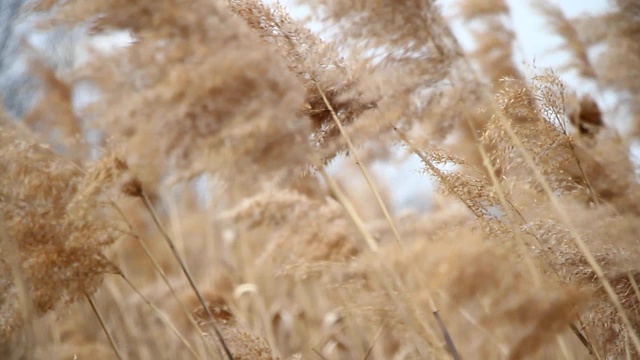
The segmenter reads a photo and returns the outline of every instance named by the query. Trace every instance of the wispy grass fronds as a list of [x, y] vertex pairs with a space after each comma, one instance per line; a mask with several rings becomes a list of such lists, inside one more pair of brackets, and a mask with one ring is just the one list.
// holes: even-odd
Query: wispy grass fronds
[[558, 50], [566, 50], [570, 52], [569, 62], [564, 69], [574, 69], [578, 71], [579, 75], [588, 79], [595, 79], [596, 73], [591, 63], [587, 48], [580, 38], [576, 29], [569, 19], [566, 18], [561, 9], [551, 3], [535, 2], [534, 4], [537, 10], [543, 14], [547, 20], [547, 24], [555, 35], [559, 36], [563, 39], [563, 43]]
[[[33, 73], [45, 85], [42, 100], [26, 119], [0, 119], [0, 254], [0, 358], [115, 358], [148, 359], [180, 358], [221, 359], [602, 359], [640, 357], [640, 266], [640, 188], [637, 146], [637, 2], [620, 0], [604, 14], [570, 19], [550, 5], [538, 5], [551, 31], [561, 36], [571, 69], [523, 71], [513, 58], [518, 47], [506, 1], [459, 1], [456, 14], [476, 40], [471, 52], [463, 49], [436, 1], [299, 1], [313, 11], [309, 19], [294, 19], [283, 5], [253, 0], [138, 1], [100, 0], [39, 3], [60, 24], [86, 27], [88, 38], [99, 38], [113, 30], [127, 31], [134, 41], [118, 53], [88, 55], [88, 61], [64, 75], [47, 67], [48, 61], [33, 62]], [[100, 98], [78, 115], [73, 107], [74, 87], [81, 82], [100, 89]], [[577, 70], [602, 94], [572, 88], [561, 81], [564, 73]], [[395, 166], [414, 166], [425, 182], [411, 185], [395, 173]], [[320, 31], [309, 31], [309, 20], [318, 20]], [[418, 195], [420, 186], [430, 189], [428, 196]], [[399, 163], [408, 157], [422, 165]]]
[[521, 72], [515, 62], [514, 57], [515, 34], [508, 24], [509, 16], [509, 8], [504, 0], [492, 0], [488, 1], [474, 0], [464, 0], [459, 3], [459, 16], [467, 22], [472, 22], [474, 29], [472, 33], [477, 45], [471, 55], [481, 69], [481, 73], [498, 88], [501, 84], [500, 79], [505, 78], [522, 79]]

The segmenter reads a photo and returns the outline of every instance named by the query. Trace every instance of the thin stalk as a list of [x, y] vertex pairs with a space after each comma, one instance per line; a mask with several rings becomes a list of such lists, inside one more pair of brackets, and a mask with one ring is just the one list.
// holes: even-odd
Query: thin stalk
[[630, 271], [627, 274], [630, 281], [635, 294], [638, 300], [639, 302], [640, 300], [640, 290], [637, 283], [635, 279], [632, 275]]
[[[575, 146], [572, 140], [569, 136], [565, 117], [558, 114], [557, 109], [552, 105], [551, 110], [556, 122], [560, 125], [561, 132], [565, 137], [572, 155], [575, 160], [582, 177], [583, 178], [593, 200], [595, 204], [601, 204], [601, 202], [589, 179], [583, 166], [576, 152]], [[564, 91], [561, 91], [561, 104], [563, 104], [563, 112], [565, 111], [564, 106], [565, 102]]]
[[364, 221], [359, 215], [351, 202], [333, 178], [329, 176], [319, 158], [314, 154], [313, 159], [320, 172], [321, 175], [327, 184], [356, 226], [365, 239], [366, 244], [372, 252], [379, 253], [379, 246], [371, 234], [366, 228]]
[[[110, 328], [117, 329], [119, 339], [133, 339], [142, 328], [138, 328], [141, 324], [137, 323], [135, 317], [128, 316], [129, 311], [124, 308], [128, 302], [124, 297], [121, 290], [114, 281], [104, 281], [103, 285], [108, 295], [108, 301], [117, 306], [118, 311], [110, 311], [109, 313], [114, 315], [110, 319]], [[148, 349], [141, 347], [137, 347], [134, 349], [127, 349], [127, 357], [142, 358]], [[104, 293], [101, 293], [101, 299], [105, 300]], [[117, 271], [114, 275], [121, 275], [121, 271]], [[148, 348], [155, 348], [155, 346], [151, 346]]]
[[[371, 251], [378, 255], [381, 255], [378, 245], [353, 206], [348, 198], [333, 179], [327, 173], [320, 159], [316, 154], [312, 154], [312, 162], [318, 169], [323, 178], [329, 187], [352, 220], [364, 238]], [[381, 263], [385, 271], [393, 280], [390, 284], [383, 281], [383, 285], [391, 297], [400, 304], [401, 300], [397, 298], [396, 292], [393, 288], [394, 285], [400, 289], [399, 293], [405, 294], [408, 293], [395, 273], [388, 268], [384, 258], [380, 257]], [[428, 297], [430, 308], [433, 314], [436, 314], [438, 311], [430, 291], [426, 285], [425, 287]], [[450, 336], [446, 328], [440, 328], [445, 337]], [[411, 323], [417, 317], [407, 317], [407, 323]], [[450, 353], [457, 353], [455, 347], [449, 350]], [[429, 328], [420, 320], [418, 320], [425, 329]], [[417, 312], [414, 306], [410, 306], [415, 315]], [[381, 278], [385, 278], [383, 275]]]
[[[527, 265], [536, 285], [541, 289], [542, 283], [542, 279], [533, 258], [527, 248], [527, 243], [517, 230], [515, 214], [507, 210], [516, 208], [509, 201], [496, 175], [496, 171], [484, 146], [481, 142], [478, 142], [478, 149], [480, 152], [483, 162], [484, 167], [489, 175], [492, 185], [498, 196], [501, 204], [508, 215], [509, 219], [509, 224], [514, 237], [519, 241], [516, 241], [519, 246], [519, 250], [524, 258]], [[472, 122], [468, 120], [468, 123], [475, 136], [476, 130]], [[538, 244], [542, 250], [542, 245], [538, 243]], [[517, 211], [516, 211], [518, 215], [523, 216]]]
[[[482, 142], [478, 142], [478, 147], [485, 167], [490, 177], [492, 183], [497, 192], [501, 203], [506, 210], [511, 209], [524, 225], [526, 220], [520, 211], [506, 197], [506, 195], [496, 175], [495, 168], [491, 162], [488, 154]], [[520, 250], [525, 258], [532, 274], [537, 283], [542, 283], [538, 271], [535, 271], [535, 266], [526, 248], [526, 243], [524, 239], [518, 242], [521, 246]], [[577, 328], [573, 323], [570, 323], [570, 328], [586, 348], [590, 354], [594, 354], [593, 347], [589, 341]], [[550, 264], [545, 252], [541, 250], [541, 256], [546, 266], [555, 274], [557, 279], [561, 278], [559, 274]], [[516, 221], [512, 217], [511, 222], [513, 235], [517, 234], [515, 225]], [[532, 235], [540, 249], [543, 250], [544, 248], [537, 236]], [[467, 121], [474, 135], [476, 133], [476, 129], [472, 121]], [[566, 348], [566, 345], [562, 339], [558, 338], [559, 345], [563, 348]], [[510, 212], [508, 212], [510, 217], [515, 216]], [[516, 237], [520, 239], [521, 236]]]
[[[594, 270], [605, 291], [611, 300], [628, 330], [635, 348], [640, 354], [640, 339], [635, 332], [629, 319], [620, 302], [618, 297], [609, 281], [605, 277], [604, 272], [593, 256], [579, 233], [575, 227], [571, 222], [566, 212], [553, 192], [549, 184], [544, 178], [540, 170], [531, 156], [515, 133], [508, 120], [494, 100], [491, 103], [492, 110], [498, 117], [502, 126], [505, 130], [515, 146], [521, 153], [526, 163], [533, 172], [536, 179], [543, 189], [548, 198], [560, 219], [567, 227], [574, 241], [589, 264]], [[450, 27], [446, 23], [444, 24], [445, 36], [449, 38], [455, 54], [460, 54], [459, 58], [472, 76], [480, 83], [480, 79]], [[493, 99], [491, 92], [485, 87], [481, 87], [481, 90], [488, 99]]]
[[[186, 306], [179, 298], [177, 294], [160, 265], [142, 239], [135, 233], [132, 225], [120, 207], [115, 202], [112, 198], [108, 196], [109, 203], [118, 213], [127, 226], [129, 230], [128, 232], [123, 230], [117, 229], [119, 231], [136, 239], [143, 249], [148, 258], [149, 258], [165, 283], [173, 296], [179, 304], [184, 313], [197, 331], [203, 341], [207, 352], [213, 352], [209, 344], [211, 343], [205, 338], [204, 334], [200, 329], [192, 315], [188, 310]], [[86, 171], [75, 163], [71, 161], [67, 162], [81, 173], [86, 175]], [[142, 197], [143, 193], [141, 188], [141, 194], [136, 195]], [[50, 154], [54, 154], [54, 151], [49, 150]]]
[[110, 344], [116, 356], [119, 360], [123, 360], [123, 357], [118, 349], [114, 340], [107, 328], [106, 325], [91, 296], [85, 293], [85, 295], [90, 305], [100, 324], [103, 331], [107, 337]]
[[[586, 327], [586, 323], [585, 325], [579, 317], [578, 320], [580, 327], [579, 329], [576, 327], [577, 332], [584, 337], [587, 343], [585, 346], [588, 344], [587, 349], [591, 351], [593, 351], [589, 353], [595, 356], [597, 360], [604, 360], [602, 356], [599, 353], [596, 348], [593, 344], [589, 339], [589, 334]], [[574, 327], [576, 326], [571, 325]]]
[[479, 321], [471, 316], [466, 310], [460, 308], [456, 310], [472, 325], [486, 336], [497, 348], [505, 359], [508, 355], [508, 347], [496, 339], [494, 335], [489, 332], [485, 327], [481, 325]]
[[[524, 221], [522, 214], [507, 200], [503, 190], [499, 186], [498, 180], [489, 161], [488, 155], [483, 147], [480, 146], [481, 155], [483, 159], [483, 163], [490, 175], [491, 180], [501, 203], [505, 209], [513, 209], [520, 219]], [[436, 167], [413, 143], [410, 139], [396, 127], [392, 125], [392, 127], [403, 141], [407, 144], [414, 154], [416, 154], [432, 173], [434, 173], [442, 182], [446, 186], [448, 185], [444, 179], [444, 175], [441, 170]], [[523, 255], [530, 271], [537, 285], [541, 285], [541, 278], [532, 259], [525, 250], [526, 250], [524, 238], [517, 242], [520, 246], [520, 251]], [[593, 347], [586, 337], [580, 333], [574, 325], [570, 324], [571, 328], [579, 339], [591, 354], [593, 354]], [[463, 196], [461, 196], [450, 188], [451, 192], [457, 195], [458, 199], [462, 201], [476, 216], [482, 215], [477, 213], [466, 200]], [[562, 344], [559, 345], [566, 347], [566, 345], [561, 338], [557, 340]], [[517, 233], [512, 225], [512, 231], [516, 237], [520, 238]], [[542, 247], [537, 238], [539, 247]]]
[[117, 211], [128, 226], [129, 230], [127, 234], [137, 240], [146, 255], [150, 260], [163, 281], [169, 290], [171, 294], [179, 304], [181, 309], [189, 321], [194, 327], [199, 335], [205, 346], [205, 350], [212, 356], [213, 350], [210, 345], [210, 341], [208, 341], [193, 317], [192, 313], [187, 308], [183, 301], [181, 300], [158, 261], [154, 256], [149, 248], [143, 240], [133, 231], [133, 227], [120, 208], [113, 201], [112, 204]]
[[560, 349], [560, 351], [565, 359], [570, 360], [574, 360], [574, 358], [567, 346], [566, 343], [559, 334], [557, 335], [556, 336], [556, 340]]
[[133, 285], [129, 279], [123, 274], [120, 274], [121, 277], [131, 288], [145, 303], [148, 306], [153, 310], [161, 321], [167, 325], [170, 329], [181, 341], [194, 356], [196, 359], [202, 360], [202, 357], [197, 353], [193, 347], [180, 332], [165, 314], [158, 308], [149, 301], [140, 291], [137, 287]]
[[372, 191], [376, 200], [386, 219], [391, 229], [398, 244], [402, 244], [400, 236], [396, 226], [389, 212], [371, 178], [368, 171], [361, 161], [351, 140], [344, 128], [341, 121], [337, 115], [333, 107], [328, 100], [324, 92], [316, 82], [315, 84], [317, 89], [322, 97], [325, 104], [330, 111], [333, 119], [346, 142], [350, 152], [363, 175], [368, 185]]
[[629, 318], [620, 301], [612, 285], [606, 277], [602, 268], [598, 263], [582, 238], [579, 232], [571, 221], [565, 210], [541, 172], [530, 154], [520, 140], [506, 117], [499, 109], [496, 109], [498, 118], [503, 128], [515, 146], [519, 151], [527, 164], [533, 172], [537, 181], [542, 187], [557, 215], [564, 224], [574, 240], [574, 242], [596, 274], [606, 292], [627, 328], [631, 339], [636, 350], [640, 354], [640, 339], [635, 331]]
[[327, 360], [321, 353], [314, 348], [310, 349], [321, 359], [323, 360]]
[[[570, 327], [572, 331], [581, 342], [587, 349], [590, 355], [596, 354], [597, 355], [594, 350], [593, 347], [590, 342], [580, 331], [574, 324], [570, 324]], [[598, 355], [597, 358], [599, 358]]]
[[209, 317], [211, 325], [220, 344], [221, 345], [226, 356], [230, 360], [234, 360], [233, 356], [226, 343], [220, 331], [215, 323], [215, 318], [206, 303], [201, 293], [198, 289], [192, 276], [186, 265], [178, 253], [176, 248], [172, 240], [160, 222], [154, 208], [143, 189], [141, 193], [143, 201], [153, 220], [173, 254], [178, 262], [181, 269], [188, 281], [192, 289], [196, 295], [201, 305]]
[[[535, 266], [534, 261], [527, 250], [527, 243], [518, 233], [516, 227], [516, 220], [513, 216], [517, 215], [522, 222], [527, 223], [524, 217], [520, 212], [506, 197], [506, 195], [496, 175], [495, 169], [482, 142], [478, 142], [478, 147], [485, 167], [489, 175], [494, 188], [498, 194], [500, 202], [511, 219], [510, 224], [512, 228], [511, 230], [515, 237], [519, 239], [520, 251], [523, 255], [533, 277], [537, 285], [540, 286], [542, 282], [540, 275]], [[574, 333], [591, 354], [593, 354], [591, 343], [579, 332], [573, 323], [569, 323], [570, 327]], [[565, 357], [569, 356], [566, 345], [562, 337], [558, 336], [557, 341]], [[545, 252], [541, 252], [541, 256], [546, 266], [559, 278], [559, 275], [555, 269], [549, 265], [550, 263], [546, 257]], [[476, 129], [472, 122], [468, 121], [469, 126], [475, 135]], [[541, 250], [544, 249], [539, 239], [535, 236], [533, 236]], [[512, 209], [515, 213], [515, 215], [507, 210]]]
[[367, 360], [371, 354], [377, 341], [381, 335], [387, 323], [387, 320], [385, 320], [378, 331], [374, 337], [363, 358], [363, 360]]
[[453, 359], [456, 360], [461, 360], [461, 357], [454, 343], [452, 338], [449, 333], [442, 319], [441, 318], [438, 310], [434, 310], [433, 314], [436, 319], [437, 323], [443, 334], [448, 348]]

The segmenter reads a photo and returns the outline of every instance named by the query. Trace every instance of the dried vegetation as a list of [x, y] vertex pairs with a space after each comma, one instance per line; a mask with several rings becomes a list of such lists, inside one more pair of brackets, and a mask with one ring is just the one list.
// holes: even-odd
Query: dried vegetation
[[[253, 0], [167, 0], [109, 1], [42, 3], [56, 14], [54, 21], [78, 24], [92, 18], [91, 32], [128, 29], [136, 42], [118, 53], [100, 56], [64, 75], [37, 68], [49, 91], [25, 121], [0, 121], [0, 354], [1, 358], [110, 359], [442, 359], [601, 359], [640, 358], [640, 182], [631, 149], [640, 128], [640, 26], [638, 1], [619, 0], [603, 15], [570, 20], [549, 4], [538, 6], [571, 57], [565, 67], [617, 98], [615, 109], [601, 108], [598, 94], [567, 88], [553, 70], [537, 70], [529, 77], [513, 59], [515, 38], [505, 1], [460, 0], [458, 13], [476, 36], [476, 49], [464, 52], [434, 1], [304, 1], [329, 31], [324, 39], [287, 14], [286, 8]], [[388, 206], [395, 184], [381, 184], [367, 169], [399, 148], [420, 158], [439, 191], [431, 207], [402, 212]], [[365, 177], [365, 190], [350, 193], [327, 165], [341, 153], [361, 166], [348, 177]], [[101, 99], [79, 114], [71, 111], [71, 90], [78, 81], [93, 81], [101, 90]]]

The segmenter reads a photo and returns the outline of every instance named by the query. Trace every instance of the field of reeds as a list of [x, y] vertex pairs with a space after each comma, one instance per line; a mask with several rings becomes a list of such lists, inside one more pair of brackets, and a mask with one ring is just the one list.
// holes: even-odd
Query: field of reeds
[[[72, 0], [63, 2], [43, 1], [30, 11], [46, 11], [44, 26], [85, 26], [93, 36], [119, 29], [131, 32], [131, 46], [57, 72], [35, 57], [29, 64], [45, 90], [24, 118], [0, 117], [0, 359], [359, 359], [639, 359], [640, 355], [640, 173], [632, 148], [640, 133], [640, 2], [616, 0], [604, 14], [573, 19], [541, 0], [536, 9], [547, 21], [546, 31], [561, 38], [567, 61], [559, 70], [528, 67], [514, 61], [515, 37], [505, 1], [459, 0], [456, 14], [475, 36], [475, 50], [465, 52], [438, 4], [430, 0], [304, 1], [327, 36], [310, 31], [307, 22], [293, 19], [282, 6], [251, 0]], [[375, 163], [399, 161], [398, 155], [422, 160], [425, 188], [435, 183], [435, 194], [416, 208], [397, 209], [390, 200], [396, 187], [371, 171]], [[99, 99], [79, 111], [73, 105], [74, 87], [88, 82], [99, 89]], [[590, 90], [566, 86], [561, 73], [576, 73]], [[331, 166], [338, 157], [351, 166], [342, 170]]]

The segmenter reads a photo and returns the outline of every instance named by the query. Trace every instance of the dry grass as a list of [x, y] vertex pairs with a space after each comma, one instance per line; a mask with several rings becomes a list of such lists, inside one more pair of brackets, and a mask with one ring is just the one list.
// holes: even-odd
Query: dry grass
[[[600, 108], [597, 95], [567, 88], [553, 70], [539, 70], [529, 79], [512, 58], [514, 38], [505, 1], [460, 1], [459, 13], [477, 37], [477, 49], [465, 54], [433, 1], [311, 1], [307, 2], [333, 35], [324, 40], [278, 6], [254, 1], [69, 1], [55, 8], [55, 21], [75, 24], [94, 18], [92, 32], [127, 28], [136, 40], [130, 47], [112, 55], [103, 55], [63, 76], [34, 63], [34, 72], [42, 77], [48, 93], [23, 122], [0, 120], [0, 357], [14, 359], [457, 359], [599, 359], [640, 358], [640, 239], [640, 185], [629, 147], [638, 134], [638, 8], [634, 1], [621, 1], [603, 16], [569, 20], [553, 6], [539, 6], [573, 59], [566, 65], [602, 89], [615, 91], [622, 112]], [[395, 189], [370, 173], [371, 163], [387, 157], [400, 146], [421, 159], [438, 187], [433, 206], [402, 213], [390, 207], [388, 189]], [[90, 80], [102, 89], [102, 98], [80, 115], [71, 111], [71, 88], [79, 80]], [[356, 162], [358, 171], [337, 175], [326, 167], [339, 153]], [[362, 178], [363, 189], [348, 192], [344, 177]], [[618, 133], [611, 123], [628, 122], [629, 133]], [[590, 48], [603, 44], [607, 48], [592, 59]]]

